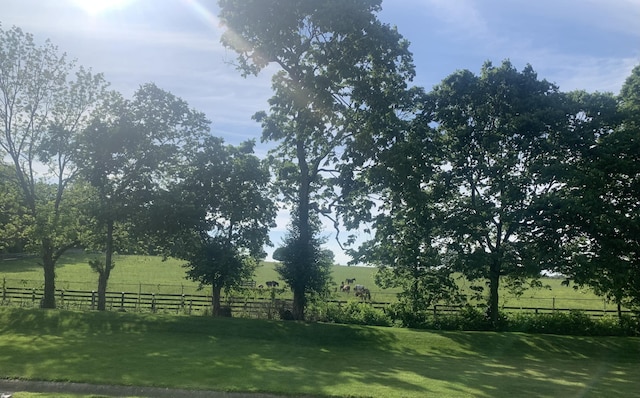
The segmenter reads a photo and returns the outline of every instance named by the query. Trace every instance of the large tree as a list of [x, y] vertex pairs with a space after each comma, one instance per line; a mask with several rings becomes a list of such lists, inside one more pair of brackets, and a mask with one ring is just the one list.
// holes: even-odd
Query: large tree
[[582, 92], [572, 93], [575, 118], [575, 130], [580, 140], [574, 147], [573, 155], [568, 157], [563, 189], [556, 194], [548, 213], [548, 235], [555, 236], [565, 250], [565, 254], [557, 269], [578, 286], [587, 286], [593, 288], [595, 292], [613, 300], [619, 307], [623, 304], [640, 307], [640, 93], [640, 66], [634, 69], [626, 81], [618, 97], [599, 93], [590, 94]]
[[8, 30], [0, 30], [0, 148], [11, 161], [29, 216], [34, 223], [30, 238], [40, 255], [44, 272], [44, 295], [42, 307], [55, 308], [55, 265], [58, 258], [69, 248], [77, 244], [77, 232], [74, 227], [75, 209], [65, 201], [65, 191], [78, 175], [74, 160], [76, 139], [80, 131], [87, 125], [89, 114], [102, 97], [107, 85], [101, 74], [95, 74], [82, 68], [77, 68], [48, 41], [41, 45], [36, 44], [32, 36], [15, 27]]
[[[238, 53], [238, 67], [244, 75], [256, 74], [272, 62], [280, 68], [273, 78], [274, 95], [269, 101], [270, 111], [257, 114], [255, 118], [263, 124], [263, 140], [278, 142], [271, 154], [271, 160], [281, 187], [281, 198], [287, 204], [292, 216], [291, 236], [300, 252], [284, 263], [291, 268], [286, 275], [310, 275], [303, 269], [317, 267], [322, 263], [317, 257], [319, 250], [310, 249], [319, 238], [313, 227], [314, 219], [335, 210], [329, 205], [336, 202], [337, 191], [333, 188], [338, 175], [352, 177], [355, 166], [351, 161], [355, 150], [372, 150], [372, 136], [385, 134], [392, 130], [405, 99], [407, 82], [413, 78], [412, 58], [407, 43], [395, 29], [379, 21], [375, 15], [380, 9], [380, 0], [325, 1], [305, 0], [290, 1], [286, 0], [220, 0], [220, 16], [227, 30], [223, 36], [223, 43]], [[304, 319], [306, 296], [309, 291], [307, 282], [291, 284], [294, 296], [293, 315], [295, 319]]]
[[[436, 173], [444, 155], [442, 137], [430, 126], [432, 119], [430, 110], [417, 106], [412, 120], [396, 133], [393, 144], [379, 149], [375, 156], [376, 161], [360, 173], [358, 191], [377, 194], [378, 210], [373, 219], [372, 228], [375, 232], [373, 239], [366, 242], [355, 252], [358, 261], [378, 266], [375, 283], [384, 288], [399, 288], [398, 301], [394, 306], [397, 314], [407, 325], [415, 325], [423, 319], [429, 307], [436, 303], [457, 299], [456, 284], [452, 277], [453, 270], [445, 264], [446, 258], [437, 246], [439, 229], [443, 221], [444, 214], [438, 204], [443, 194], [441, 185], [436, 182]], [[355, 201], [352, 207], [357, 208], [360, 194], [353, 194]]]
[[187, 275], [190, 279], [212, 287], [212, 312], [215, 317], [221, 315], [221, 292], [238, 286], [252, 276], [258, 263], [265, 256], [264, 245], [270, 243], [268, 234], [276, 216], [276, 207], [270, 196], [270, 176], [268, 167], [253, 154], [254, 141], [245, 142], [236, 147], [224, 144], [221, 138], [208, 137], [193, 155], [189, 166], [183, 174], [183, 179], [164, 196], [166, 200], [155, 207], [164, 214], [164, 228], [170, 242], [169, 254], [187, 261]]
[[[178, 176], [178, 171], [189, 159], [209, 130], [209, 123], [203, 113], [194, 110], [183, 100], [153, 84], [145, 84], [138, 89], [131, 100], [125, 100], [115, 93], [110, 96], [110, 100], [84, 132], [80, 147], [81, 173], [93, 188], [95, 193], [90, 206], [86, 206], [94, 221], [95, 232], [92, 242], [105, 252], [104, 260], [93, 259], [90, 264], [98, 274], [98, 310], [105, 310], [107, 285], [111, 270], [115, 265], [113, 258], [114, 251], [123, 249], [114, 238], [119, 232], [115, 229], [145, 224], [145, 218], [150, 216], [148, 209], [162, 189]], [[133, 237], [145, 232], [130, 230]]]
[[478, 76], [467, 70], [455, 72], [434, 88], [428, 101], [433, 110], [433, 120], [443, 140], [443, 160], [439, 170], [429, 184], [442, 187], [443, 195], [438, 199], [437, 208], [446, 215], [442, 221], [437, 245], [447, 254], [453, 265], [469, 279], [486, 281], [489, 287], [488, 302], [488, 317], [495, 328], [498, 320], [499, 286], [502, 277], [536, 277], [546, 265], [544, 253], [537, 249], [540, 232], [536, 224], [538, 203], [550, 192], [557, 188], [562, 176], [557, 173], [555, 167], [564, 155], [557, 144], [559, 139], [570, 132], [563, 97], [556, 86], [544, 80], [539, 80], [531, 66], [526, 66], [520, 73], [507, 60], [498, 67], [486, 62]]

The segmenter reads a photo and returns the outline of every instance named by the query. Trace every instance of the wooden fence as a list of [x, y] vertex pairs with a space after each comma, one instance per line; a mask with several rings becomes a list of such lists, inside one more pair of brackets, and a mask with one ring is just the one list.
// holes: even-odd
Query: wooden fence
[[[564, 313], [581, 312], [592, 317], [597, 318], [608, 316], [618, 316], [618, 310], [610, 309], [583, 309], [556, 307], [539, 307], [517, 306], [502, 306], [499, 310], [509, 313], [515, 313], [519, 312], [539, 314]], [[432, 312], [433, 316], [458, 313], [463, 306], [440, 305], [434, 305]], [[624, 309], [620, 311], [620, 313], [626, 315], [638, 316], [636, 312], [626, 309]]]
[[[195, 294], [166, 294], [138, 292], [111, 292], [106, 293], [107, 309], [114, 311], [153, 312], [193, 314], [206, 314], [211, 312], [211, 296]], [[291, 308], [291, 300], [278, 298], [274, 296], [269, 298], [230, 296], [222, 298], [222, 305], [229, 307], [233, 316], [256, 318], [274, 319], [279, 317], [282, 310]], [[3, 285], [0, 294], [0, 305], [27, 307], [39, 307], [44, 292], [39, 288], [13, 287]], [[56, 290], [57, 307], [65, 309], [92, 310], [96, 309], [97, 303], [97, 292], [81, 290]], [[571, 308], [558, 308], [554, 306], [550, 308], [507, 306], [501, 308], [505, 312], [524, 312], [540, 314], [559, 312], [567, 313], [576, 310]], [[461, 306], [435, 305], [432, 310], [434, 316], [454, 314], [461, 310]], [[617, 316], [617, 310], [603, 309], [580, 309], [579, 311], [594, 317], [611, 316]], [[391, 303], [385, 302], [367, 302], [374, 308], [383, 310]], [[332, 300], [328, 302], [340, 305], [346, 305], [350, 301], [338, 300]], [[624, 314], [634, 315], [633, 311], [623, 310]]]
[[[112, 292], [106, 292], [106, 306], [108, 310], [117, 311], [181, 313], [188, 314], [205, 314], [211, 312], [211, 295], [183, 294], [162, 294], [138, 292]], [[230, 308], [233, 316], [274, 319], [280, 317], [280, 312], [291, 307], [292, 299], [250, 297], [231, 296], [222, 298], [221, 304]], [[31, 307], [38, 307], [43, 297], [43, 289], [3, 286], [0, 298], [0, 304], [8, 306]], [[69, 290], [56, 290], [57, 307], [64, 309], [93, 310], [97, 307], [97, 291]], [[370, 303], [374, 308], [383, 309], [390, 303]], [[348, 302], [336, 300], [331, 302], [342, 305]]]

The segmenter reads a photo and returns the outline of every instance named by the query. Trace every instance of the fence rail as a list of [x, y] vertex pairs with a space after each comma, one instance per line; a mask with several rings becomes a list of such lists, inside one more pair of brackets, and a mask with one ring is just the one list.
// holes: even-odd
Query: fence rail
[[[106, 295], [106, 309], [114, 311], [160, 312], [168, 312], [190, 314], [205, 314], [211, 311], [211, 296], [199, 294], [179, 294], [139, 292], [120, 292], [108, 291]], [[229, 307], [233, 316], [270, 319], [277, 318], [282, 310], [290, 308], [293, 300], [274, 297], [247, 297], [229, 296], [222, 298], [222, 305]], [[3, 285], [0, 293], [1, 305], [27, 307], [38, 307], [43, 297], [43, 292], [42, 288], [14, 287]], [[86, 310], [94, 310], [97, 306], [97, 291], [65, 290], [55, 290], [58, 308]], [[539, 314], [576, 311], [576, 308], [558, 308], [554, 306], [550, 308], [542, 307], [508, 306], [501, 307], [504, 312], [526, 312]], [[461, 310], [462, 306], [440, 305], [433, 305], [432, 312], [434, 316], [455, 314]], [[617, 315], [619, 311], [605, 308], [599, 309], [578, 309], [586, 314], [595, 317]], [[374, 308], [384, 310], [392, 303], [386, 302], [367, 302]], [[342, 300], [329, 300], [330, 304], [345, 305], [350, 301]], [[625, 314], [633, 315], [633, 311], [625, 310], [620, 311]]]

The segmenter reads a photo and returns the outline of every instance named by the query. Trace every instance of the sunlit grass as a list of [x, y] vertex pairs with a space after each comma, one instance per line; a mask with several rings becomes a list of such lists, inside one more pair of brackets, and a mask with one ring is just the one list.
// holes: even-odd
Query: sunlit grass
[[640, 338], [601, 338], [521, 334], [517, 333], [431, 332], [402, 329], [236, 319], [136, 314], [28, 310], [1, 308], [0, 313], [0, 377], [81, 382], [96, 384], [131, 385], [211, 390], [261, 392], [334, 396], [411, 397], [435, 396], [444, 397], [583, 396], [631, 396], [640, 390]]

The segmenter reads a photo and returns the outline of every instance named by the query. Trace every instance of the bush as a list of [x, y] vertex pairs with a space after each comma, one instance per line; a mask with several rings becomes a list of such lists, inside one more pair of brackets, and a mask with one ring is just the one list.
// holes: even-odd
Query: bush
[[390, 326], [392, 323], [390, 317], [381, 310], [373, 308], [370, 304], [352, 301], [345, 305], [341, 305], [334, 303], [323, 303], [325, 304], [316, 303], [309, 308], [309, 316], [313, 318], [317, 321], [364, 325], [377, 326]]
[[[458, 312], [450, 314], [439, 314], [435, 315], [430, 311], [412, 311], [400, 304], [395, 304], [390, 306], [389, 312], [392, 319], [400, 323], [401, 326], [413, 328], [437, 330], [461, 330], [475, 331], [492, 330], [491, 323], [484, 312], [480, 309], [467, 305], [461, 308]], [[500, 314], [499, 319], [500, 329], [507, 322], [504, 314]]]
[[640, 336], [640, 322], [638, 318], [626, 315], [621, 318], [613, 317], [594, 318], [581, 311], [572, 311], [568, 313], [555, 312], [542, 314], [524, 313], [499, 313], [497, 329], [493, 328], [490, 321], [483, 310], [469, 305], [462, 307], [457, 313], [442, 315], [435, 315], [429, 311], [414, 312], [408, 311], [403, 305], [390, 305], [388, 312], [391, 319], [398, 322], [404, 327], [434, 330], [485, 331], [495, 330], [502, 331], [572, 335], [601, 336]]
[[394, 303], [387, 306], [386, 312], [393, 323], [398, 324], [403, 327], [422, 329], [427, 329], [429, 324], [428, 320], [430, 316], [427, 311], [412, 311], [404, 305], [400, 303]]
[[639, 324], [637, 318], [626, 315], [619, 319], [616, 317], [608, 317], [594, 318], [580, 311], [572, 311], [568, 313], [563, 313], [557, 312], [545, 314], [534, 314], [518, 313], [509, 315], [509, 331], [518, 331], [530, 333], [541, 333], [571, 335], [600, 336], [638, 336]]

